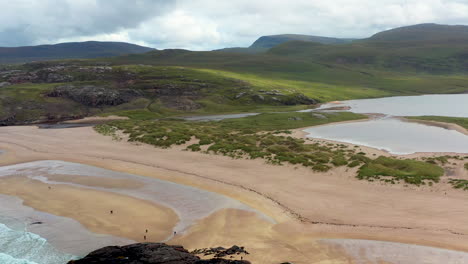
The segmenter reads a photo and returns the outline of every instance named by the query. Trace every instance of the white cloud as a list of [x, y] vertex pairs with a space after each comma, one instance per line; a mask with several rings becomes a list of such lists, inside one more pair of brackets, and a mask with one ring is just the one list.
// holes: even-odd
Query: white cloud
[[291, 33], [317, 35], [335, 37], [366, 37], [383, 30], [406, 25], [431, 22], [445, 24], [468, 24], [468, 0], [288, 0], [232, 0], [228, 1], [214, 0], [138, 0], [132, 1], [116, 0], [27, 0], [17, 0], [11, 4], [5, 0], [0, 0], [4, 14], [0, 18], [0, 45], [5, 45], [9, 43], [13, 45], [72, 40], [88, 40], [92, 39], [134, 42], [158, 48], [181, 48], [203, 50], [235, 46], [248, 46], [261, 35]]
[[92, 36], [102, 34], [112, 34], [120, 31], [139, 26], [143, 22], [167, 11], [176, 3], [172, 0], [136, 0], [132, 1], [122, 0], [19, 0], [12, 1], [8, 0], [0, 0], [1, 11], [0, 16], [0, 45], [22, 45], [55, 42], [60, 39]]

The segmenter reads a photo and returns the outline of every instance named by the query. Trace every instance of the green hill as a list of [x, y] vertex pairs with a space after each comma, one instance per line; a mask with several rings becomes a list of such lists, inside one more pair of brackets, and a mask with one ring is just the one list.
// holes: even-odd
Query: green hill
[[427, 23], [429, 24], [423, 24], [408, 26], [392, 29], [378, 33], [365, 40], [368, 42], [377, 43], [381, 42], [404, 43], [408, 44], [411, 43], [449, 43], [454, 44], [454, 42], [464, 42], [468, 41], [468, 26], [458, 25], [445, 25], [433, 24]]
[[105, 42], [90, 41], [86, 42], [81, 42], [63, 43], [52, 45], [26, 46], [22, 47], [0, 47], [0, 63], [17, 63], [35, 61], [42, 61], [58, 59], [65, 59], [78, 58], [82, 59], [89, 58], [108, 57], [134, 53], [142, 53], [154, 50], [150, 48], [122, 42]]
[[432, 24], [422, 24], [389, 30], [377, 34], [367, 39], [355, 41], [352, 43], [340, 45], [319, 45], [315, 43], [301, 42], [287, 42], [274, 47], [268, 51], [269, 54], [336, 65], [344, 65], [355, 68], [375, 69], [387, 71], [404, 72], [414, 72], [435, 74], [466, 73], [468, 69], [468, 26], [452, 26]]

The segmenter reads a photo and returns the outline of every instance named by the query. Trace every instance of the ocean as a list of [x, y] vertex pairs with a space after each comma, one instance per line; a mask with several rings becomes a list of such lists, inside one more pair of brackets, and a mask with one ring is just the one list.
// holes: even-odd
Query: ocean
[[[76, 258], [72, 255], [60, 252], [47, 242], [47, 240], [36, 234], [26, 231], [26, 226], [20, 226], [23, 224], [14, 223], [14, 226], [10, 228], [9, 226], [0, 223], [0, 264], [63, 264], [71, 260]], [[0, 218], [0, 220], [6, 220], [4, 219]], [[11, 222], [11, 220], [7, 220], [7, 221]]]

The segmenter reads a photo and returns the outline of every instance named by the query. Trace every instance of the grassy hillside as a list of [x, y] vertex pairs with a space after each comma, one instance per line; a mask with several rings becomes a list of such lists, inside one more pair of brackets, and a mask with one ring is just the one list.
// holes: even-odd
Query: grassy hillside
[[75, 118], [91, 115], [113, 114], [150, 119], [178, 115], [223, 113], [253, 111], [257, 112], [288, 111], [305, 109], [316, 103], [317, 95], [309, 97], [293, 86], [283, 86], [265, 82], [250, 82], [241, 76], [230, 76], [227, 72], [171, 66], [155, 66], [129, 65], [108, 67], [102, 66], [66, 65], [62, 63], [56, 65], [49, 63], [26, 64], [15, 70], [0, 71], [0, 82], [3, 86], [0, 90], [0, 124], [15, 124]]
[[87, 42], [82, 42], [64, 43], [52, 45], [27, 46], [23, 47], [0, 47], [0, 64], [11, 63], [17, 63], [33, 61], [40, 61], [57, 59], [78, 58], [91, 58], [117, 56], [120, 55], [136, 53], [143, 53], [153, 50], [152, 48], [144, 47], [133, 44], [120, 42], [105, 42], [89, 41]]
[[432, 42], [453, 43], [453, 41], [468, 41], [468, 27], [461, 25], [442, 25], [430, 23], [426, 24], [422, 24], [397, 28], [377, 33], [365, 41], [376, 43], [394, 42], [392, 43], [398, 42], [407, 44], [412, 43], [416, 44], [425, 42], [426, 43]]
[[298, 59], [338, 65], [345, 65], [351, 67], [358, 67], [366, 69], [375, 69], [402, 72], [441, 74], [460, 72], [466, 73], [468, 64], [468, 26], [451, 26], [431, 24], [423, 24], [384, 31], [366, 39], [343, 45], [320, 45], [316, 43], [300, 42], [289, 42], [276, 46], [268, 52], [273, 55], [292, 57]]
[[[468, 91], [467, 79], [463, 73], [432, 74], [412, 71], [408, 72], [376, 67], [371, 68], [365, 65], [350, 65], [343, 63], [320, 62], [313, 54], [327, 54], [317, 52], [317, 47], [329, 47], [329, 45], [323, 45], [300, 42], [285, 43], [289, 51], [278, 54], [278, 50], [284, 45], [273, 48], [270, 52], [262, 54], [250, 54], [215, 52], [195, 52], [183, 50], [174, 50], [154, 51], [149, 53], [128, 55], [105, 60], [97, 60], [96, 62], [102, 63], [106, 62], [117, 65], [128, 64], [166, 65], [219, 70], [233, 74], [240, 78], [268, 80], [282, 84], [289, 83], [296, 83], [304, 88], [322, 86], [321, 93], [331, 93], [325, 90], [329, 87], [347, 87], [350, 91], [355, 89], [362, 90], [378, 90], [379, 92], [370, 96], [403, 95], [409, 95], [429, 93], [458, 93]], [[337, 100], [351, 97], [345, 95], [336, 97], [331, 96], [322, 98], [326, 100]], [[340, 49], [347, 52], [344, 45], [339, 45]], [[357, 90], [356, 94], [362, 94]], [[362, 98], [362, 95], [355, 98]]]

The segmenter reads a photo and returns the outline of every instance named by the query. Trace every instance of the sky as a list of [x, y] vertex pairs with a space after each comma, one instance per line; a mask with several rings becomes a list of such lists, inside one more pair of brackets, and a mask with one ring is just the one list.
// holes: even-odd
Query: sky
[[0, 46], [20, 46], [91, 40], [129, 42], [159, 49], [176, 48], [195, 50], [209, 50], [227, 47], [247, 47], [260, 36], [287, 33], [349, 38], [364, 38], [381, 31], [402, 26], [424, 23], [455, 24], [468, 25], [468, 0], [13, 0], [0, 0]]

